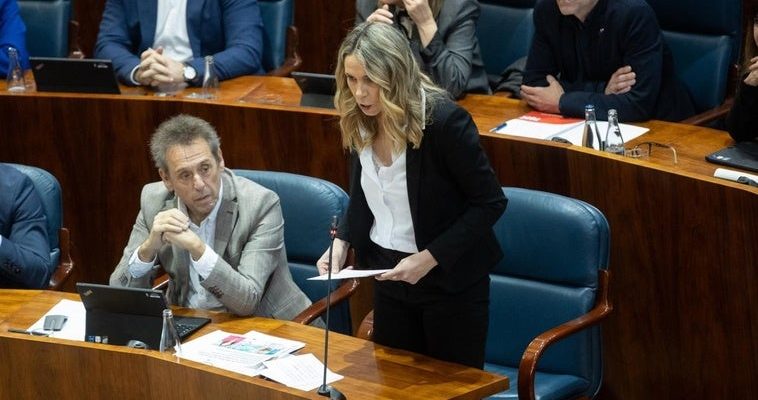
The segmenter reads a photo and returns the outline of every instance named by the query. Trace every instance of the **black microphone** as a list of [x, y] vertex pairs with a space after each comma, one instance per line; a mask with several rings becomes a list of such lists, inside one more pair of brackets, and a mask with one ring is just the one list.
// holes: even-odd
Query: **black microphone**
[[322, 385], [318, 389], [318, 394], [322, 396], [328, 397], [333, 400], [346, 400], [346, 398], [342, 392], [326, 383], [327, 379], [328, 363], [328, 347], [330, 324], [330, 304], [332, 277], [332, 256], [334, 241], [336, 237], [338, 216], [334, 215], [332, 219], [330, 230], [330, 242], [328, 260], [326, 307], [326, 323], [324, 347], [324, 365]]

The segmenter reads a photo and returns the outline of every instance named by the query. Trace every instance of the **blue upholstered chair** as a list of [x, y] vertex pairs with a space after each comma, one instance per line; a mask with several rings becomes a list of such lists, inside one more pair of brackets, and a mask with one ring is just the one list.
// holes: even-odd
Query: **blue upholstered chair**
[[480, 0], [481, 11], [477, 27], [477, 37], [479, 42], [486, 71], [489, 77], [490, 82], [497, 82], [504, 69], [518, 59], [527, 56], [534, 32], [532, 16], [535, 0]]
[[[246, 170], [234, 170], [235, 174], [249, 179], [277, 193], [280, 199], [284, 222], [285, 245], [291, 273], [295, 282], [315, 304], [293, 320], [303, 323], [309, 323], [325, 312], [326, 286], [324, 282], [306, 280], [318, 274], [316, 263], [330, 243], [329, 230], [334, 215], [341, 216], [347, 207], [348, 195], [338, 186], [330, 182], [312, 177], [281, 172]], [[352, 330], [348, 298], [357, 289], [358, 280], [347, 280], [341, 283], [334, 281], [331, 296], [330, 329], [341, 333], [350, 334]]]
[[[735, 65], [738, 61], [741, 43], [742, 0], [699, 0], [694, 2], [690, 0], [646, 0], [655, 11], [666, 41], [672, 51], [678, 76], [685, 84], [690, 92], [698, 113], [703, 113], [722, 105], [726, 99], [729, 80], [737, 75]], [[684, 122], [703, 125], [726, 114], [727, 108], [715, 114], [711, 113], [703, 114], [690, 118]]]
[[16, 164], [8, 164], [28, 176], [31, 180], [42, 202], [47, 220], [48, 239], [51, 252], [50, 256], [52, 261], [51, 265], [56, 268], [51, 272], [48, 289], [58, 290], [70, 275], [74, 266], [70, 253], [70, 242], [68, 229], [62, 226], [63, 213], [61, 187], [56, 178], [46, 170], [32, 166]]
[[608, 299], [609, 226], [603, 214], [594, 207], [582, 201], [546, 192], [516, 188], [503, 188], [509, 201], [505, 212], [494, 228], [505, 256], [491, 272], [490, 321], [486, 351], [486, 370], [508, 376], [512, 384], [510, 390], [493, 396], [498, 399], [570, 399], [585, 396], [592, 398], [599, 389], [602, 378], [601, 332], [597, 323], [611, 312], [612, 307]]
[[26, 26], [26, 43], [30, 56], [43, 57], [66, 57], [69, 49], [69, 27], [71, 11], [71, 0], [18, 0], [19, 7], [21, 16]]
[[298, 39], [297, 29], [293, 26], [294, 14], [294, 0], [259, 0], [259, 5], [264, 26], [263, 66], [270, 76], [289, 76], [292, 71], [298, 69], [302, 63], [301, 59], [297, 51]]
[[[490, 273], [490, 317], [485, 359], [485, 370], [508, 376], [511, 388], [489, 398], [494, 399], [550, 400], [592, 397], [598, 392], [602, 379], [601, 333], [597, 324], [613, 310], [608, 298], [609, 226], [603, 214], [594, 207], [582, 201], [551, 193], [519, 188], [503, 188], [509, 201], [505, 212], [493, 228], [505, 255]], [[365, 317], [356, 333], [359, 338], [370, 339], [373, 329], [373, 311]]]

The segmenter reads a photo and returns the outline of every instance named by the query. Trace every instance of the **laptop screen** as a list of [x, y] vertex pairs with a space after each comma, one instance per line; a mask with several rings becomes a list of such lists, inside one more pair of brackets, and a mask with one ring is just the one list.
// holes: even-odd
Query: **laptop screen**
[[120, 92], [111, 61], [109, 60], [86, 59], [50, 58], [44, 57], [30, 57], [31, 64], [37, 92], [62, 92], [120, 94]]
[[[164, 294], [160, 291], [149, 289], [119, 287], [79, 282], [76, 286], [86, 311], [85, 341], [121, 345], [125, 345], [133, 340], [142, 342], [152, 349], [158, 349], [162, 327], [162, 311], [168, 307]], [[175, 323], [182, 340], [209, 322], [208, 318], [176, 316]]]
[[334, 102], [333, 98], [336, 90], [336, 81], [334, 75], [319, 74], [293, 71], [291, 75], [300, 88], [302, 93], [301, 102], [302, 106], [325, 108], [334, 108]]

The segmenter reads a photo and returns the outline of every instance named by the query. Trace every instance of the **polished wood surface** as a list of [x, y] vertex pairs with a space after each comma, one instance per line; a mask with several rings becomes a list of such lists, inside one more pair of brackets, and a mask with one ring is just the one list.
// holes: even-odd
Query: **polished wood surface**
[[[41, 291], [18, 291], [0, 290], [0, 360], [0, 399], [11, 398], [101, 399], [110, 397], [142, 399], [244, 398], [257, 399], [319, 399], [315, 391], [303, 392], [257, 377], [253, 378], [186, 360], [176, 361], [173, 356], [153, 351], [16, 334], [7, 331], [8, 327], [26, 328], [35, 322], [62, 298], [76, 299], [73, 294]], [[330, 337], [329, 368], [345, 378], [332, 384], [350, 399], [478, 399], [507, 389], [509, 379], [476, 369], [436, 360], [408, 352], [387, 348], [358, 338], [332, 333]], [[323, 361], [323, 330], [290, 322], [261, 318], [235, 318], [227, 314], [202, 314], [211, 316], [213, 322], [195, 335], [201, 335], [218, 329], [238, 334], [252, 330], [307, 343], [297, 354], [312, 353]], [[193, 313], [180, 309], [177, 314]]]
[[[732, 143], [726, 132], [680, 124], [652, 121], [644, 124], [652, 130], [629, 144], [650, 141], [674, 145], [681, 161], [675, 166], [657, 149], [649, 160], [630, 159], [570, 145], [487, 133], [491, 127], [530, 110], [518, 101], [492, 96], [470, 95], [459, 102], [470, 111], [481, 132], [482, 143], [502, 184], [549, 191], [585, 200], [599, 208], [610, 221], [613, 316], [603, 323], [605, 370], [601, 399], [676, 398], [752, 398], [758, 396], [758, 384], [752, 371], [758, 370], [758, 275], [754, 268], [758, 263], [758, 189], [711, 177], [717, 166], [703, 161], [706, 154]], [[99, 95], [46, 94], [11, 95], [0, 88], [0, 120], [6, 121], [0, 139], [0, 160], [33, 164], [50, 170], [62, 183], [64, 195], [64, 221], [78, 250], [76, 280], [104, 282], [119, 258], [138, 209], [139, 192], [144, 183], [158, 178], [147, 151], [146, 143], [154, 127], [169, 115], [184, 111], [210, 120], [220, 132], [225, 159], [229, 167], [282, 170], [320, 177], [347, 187], [347, 156], [340, 147], [335, 111], [299, 107], [300, 92], [290, 79], [247, 77], [222, 83], [222, 97], [214, 102], [127, 93], [121, 96]]]

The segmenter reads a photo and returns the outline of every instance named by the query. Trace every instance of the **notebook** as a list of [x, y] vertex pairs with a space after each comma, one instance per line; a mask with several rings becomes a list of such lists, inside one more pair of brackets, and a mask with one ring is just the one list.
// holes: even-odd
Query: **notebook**
[[735, 143], [735, 145], [727, 147], [706, 156], [706, 160], [713, 163], [742, 169], [751, 171], [758, 172], [758, 142], [752, 141]]
[[290, 74], [295, 80], [301, 90], [302, 94], [300, 105], [303, 106], [334, 109], [334, 105], [333, 100], [336, 88], [336, 81], [334, 75], [328, 75], [294, 71]]
[[[121, 345], [125, 345], [131, 340], [137, 340], [144, 343], [151, 349], [159, 349], [162, 326], [162, 311], [168, 307], [163, 292], [150, 289], [128, 288], [86, 283], [77, 283], [76, 287], [86, 311], [85, 341]], [[175, 323], [179, 337], [183, 340], [206, 324], [210, 322], [209, 318], [174, 316]]]
[[120, 92], [112, 64], [110, 60], [30, 57], [37, 92], [66, 92], [119, 94]]

